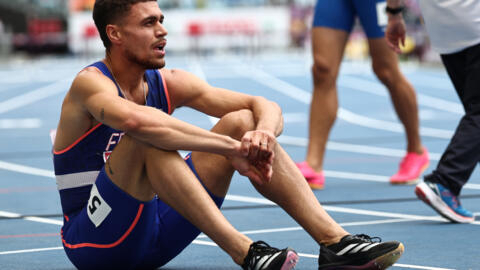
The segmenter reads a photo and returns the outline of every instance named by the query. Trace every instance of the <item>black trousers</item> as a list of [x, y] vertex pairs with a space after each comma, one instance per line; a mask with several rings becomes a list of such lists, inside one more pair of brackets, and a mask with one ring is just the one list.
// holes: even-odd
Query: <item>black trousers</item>
[[480, 159], [480, 44], [467, 48], [457, 53], [441, 55], [441, 59], [446, 69], [465, 110], [465, 114], [461, 119], [449, 144], [443, 154], [435, 170], [430, 174], [424, 177], [427, 181], [439, 183], [451, 190], [455, 195], [459, 195], [462, 187], [467, 182]]

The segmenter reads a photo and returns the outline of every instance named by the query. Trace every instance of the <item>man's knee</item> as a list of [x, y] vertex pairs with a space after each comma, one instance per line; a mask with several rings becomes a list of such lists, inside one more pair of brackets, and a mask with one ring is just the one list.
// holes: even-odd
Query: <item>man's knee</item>
[[136, 149], [136, 151], [141, 151], [148, 147], [149, 147], [149, 145], [127, 134], [123, 134], [119, 142], [118, 141], [118, 145], [124, 145], [129, 148]]
[[389, 85], [393, 83], [395, 75], [395, 72], [394, 67], [389, 66], [389, 64], [383, 63], [374, 62], [373, 64], [372, 62], [372, 69], [376, 75], [379, 80], [384, 84], [388, 86]]
[[219, 133], [238, 139], [239, 139], [248, 131], [255, 129], [255, 121], [252, 111], [244, 109], [242, 110], [231, 112], [223, 116], [215, 127], [213, 131]]
[[144, 161], [146, 157], [150, 151], [155, 148], [150, 144], [145, 143], [125, 133], [117, 143], [113, 152], [112, 151], [112, 155], [116, 156], [117, 155], [122, 156], [123, 160], [126, 156], [131, 157], [135, 160], [139, 162]]
[[314, 81], [314, 83], [334, 83], [336, 80], [337, 72], [337, 68], [332, 65], [327, 59], [321, 56], [315, 55], [313, 59], [314, 61], [312, 68], [312, 73]]

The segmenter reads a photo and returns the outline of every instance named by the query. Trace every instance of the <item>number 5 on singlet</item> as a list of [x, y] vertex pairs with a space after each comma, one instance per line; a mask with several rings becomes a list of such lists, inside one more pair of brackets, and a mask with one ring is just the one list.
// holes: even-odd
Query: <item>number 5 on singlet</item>
[[106, 203], [99, 193], [97, 188], [95, 184], [94, 184], [91, 191], [89, 201], [88, 199], [87, 212], [89, 218], [96, 227], [98, 227], [105, 219], [111, 211], [111, 207]]

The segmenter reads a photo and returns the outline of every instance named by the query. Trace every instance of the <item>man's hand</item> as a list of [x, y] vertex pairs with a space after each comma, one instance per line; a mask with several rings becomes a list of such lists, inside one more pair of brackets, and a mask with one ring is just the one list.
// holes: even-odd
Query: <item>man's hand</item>
[[262, 184], [270, 181], [273, 173], [272, 167], [274, 158], [274, 150], [277, 143], [276, 138], [272, 132], [263, 130], [256, 130], [254, 131], [249, 131], [242, 137], [240, 149], [242, 157], [235, 157], [231, 159], [234, 167], [239, 173], [247, 177], [258, 184]]
[[245, 157], [240, 157], [236, 156], [230, 158], [232, 165], [240, 174], [247, 177], [252, 181], [259, 185], [267, 183], [271, 180], [272, 172], [272, 168], [271, 164], [258, 162], [253, 162]]
[[244, 156], [248, 157], [249, 160], [268, 160], [271, 164], [273, 161], [274, 153], [273, 151], [276, 145], [276, 138], [273, 132], [262, 130], [256, 130], [245, 133], [241, 140], [241, 151]]
[[391, 15], [393, 16], [389, 16], [388, 23], [385, 33], [387, 43], [391, 49], [398, 53], [401, 53], [400, 44], [403, 46], [405, 45], [405, 41], [406, 29], [404, 21], [402, 16], [400, 15]]

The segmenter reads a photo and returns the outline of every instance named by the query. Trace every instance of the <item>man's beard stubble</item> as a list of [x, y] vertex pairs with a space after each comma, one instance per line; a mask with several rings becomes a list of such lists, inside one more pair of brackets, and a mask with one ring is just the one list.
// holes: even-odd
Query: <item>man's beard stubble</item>
[[165, 62], [164, 58], [161, 60], [164, 60], [160, 63], [156, 63], [152, 61], [149, 59], [140, 59], [138, 56], [127, 50], [126, 49], [125, 53], [128, 60], [138, 64], [142, 66], [146, 69], [160, 69], [164, 67], [165, 66]]

